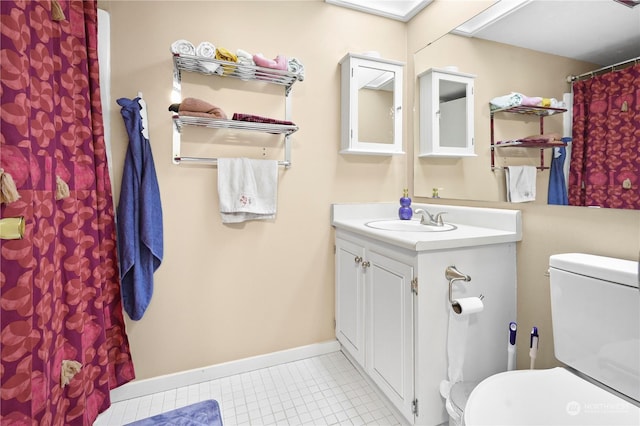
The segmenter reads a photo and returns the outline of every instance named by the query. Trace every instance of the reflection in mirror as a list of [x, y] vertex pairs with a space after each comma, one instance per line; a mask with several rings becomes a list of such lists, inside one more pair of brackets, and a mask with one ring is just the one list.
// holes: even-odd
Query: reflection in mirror
[[467, 104], [466, 91], [467, 93], [467, 85], [460, 82], [445, 80], [440, 80], [439, 85], [439, 103], [440, 107], [439, 111], [440, 129], [440, 145], [444, 147], [463, 148], [466, 146], [467, 136], [467, 126], [461, 125], [466, 116]]
[[[478, 76], [474, 81], [474, 144], [475, 157], [450, 158], [419, 156], [414, 159], [414, 196], [431, 197], [433, 188], [443, 188], [438, 195], [443, 198], [490, 201], [506, 201], [506, 179], [503, 167], [514, 165], [540, 165], [540, 150], [519, 148], [501, 151], [496, 165], [501, 169], [491, 170], [491, 133], [489, 101], [495, 97], [515, 92], [548, 98], [562, 99], [564, 93], [570, 90], [565, 76], [580, 74], [594, 68], [592, 64], [488, 41], [449, 34], [414, 54], [416, 76], [436, 67], [455, 63], [459, 68]], [[496, 140], [508, 140], [540, 134], [540, 123], [537, 117], [518, 117], [504, 116], [493, 130]], [[548, 170], [536, 173], [536, 204], [546, 204], [549, 174]], [[544, 119], [544, 133], [558, 133], [564, 136], [565, 128], [562, 114]], [[544, 149], [544, 164], [550, 164], [552, 149]], [[419, 136], [415, 142], [417, 147], [421, 142]]]
[[394, 114], [393, 103], [394, 73], [390, 71], [386, 71], [362, 66], [358, 75], [358, 132], [360, 140], [373, 143], [390, 144], [394, 144]]
[[[466, 31], [456, 31], [422, 44], [415, 42], [419, 47], [414, 54], [414, 79], [429, 69], [453, 64], [478, 76], [475, 82], [475, 150], [477, 157], [453, 159], [416, 155], [414, 159], [414, 197], [432, 197], [432, 188], [442, 188], [438, 194], [444, 198], [486, 201], [506, 201], [506, 181], [504, 167], [515, 165], [550, 165], [555, 149], [510, 148], [496, 151], [496, 171], [491, 171], [491, 134], [497, 142], [544, 134], [556, 133], [564, 137], [573, 137], [571, 111], [545, 118], [543, 130], [538, 119], [506, 114], [492, 127], [490, 123], [489, 101], [495, 97], [517, 92], [534, 97], [564, 99], [573, 90], [566, 77], [581, 75], [638, 57], [640, 52], [640, 28], [637, 24], [640, 7], [630, 9], [613, 1], [585, 2], [554, 2], [532, 1], [499, 21], [469, 20], [469, 24], [483, 24]], [[547, 205], [550, 170], [541, 170], [536, 173], [536, 199], [533, 204]], [[421, 126], [414, 134], [415, 152], [419, 152]], [[540, 27], [531, 22], [545, 22], [545, 27], [554, 31], [540, 31]], [[529, 11], [540, 14], [532, 19]], [[468, 27], [460, 21], [457, 28]], [[573, 103], [569, 97], [565, 102], [569, 106]], [[569, 174], [565, 164], [565, 178]], [[419, 122], [415, 113], [413, 122]], [[501, 1], [494, 4], [507, 4]]]
[[420, 146], [419, 157], [425, 157], [456, 158], [474, 156], [474, 99], [473, 88], [475, 75], [458, 72], [456, 67], [451, 66], [446, 68], [431, 68], [419, 75], [420, 95]]

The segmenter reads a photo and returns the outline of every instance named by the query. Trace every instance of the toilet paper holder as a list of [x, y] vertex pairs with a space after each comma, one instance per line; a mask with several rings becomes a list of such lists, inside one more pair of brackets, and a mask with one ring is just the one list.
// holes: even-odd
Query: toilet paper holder
[[[471, 277], [468, 275], [461, 272], [453, 265], [446, 267], [445, 276], [448, 281], [449, 291], [448, 295], [449, 297], [449, 302], [452, 306], [454, 310], [458, 313], [459, 306], [456, 306], [456, 302], [453, 298], [452, 294], [453, 290], [453, 283], [457, 281], [462, 281], [467, 282], [471, 281]], [[478, 296], [480, 300], [484, 300], [484, 295], [481, 294]]]
[[452, 295], [453, 283], [457, 281], [462, 281], [467, 282], [471, 281], [471, 277], [468, 275], [461, 272], [453, 265], [446, 267], [445, 276], [448, 281], [449, 289], [449, 303], [452, 304], [454, 303]]

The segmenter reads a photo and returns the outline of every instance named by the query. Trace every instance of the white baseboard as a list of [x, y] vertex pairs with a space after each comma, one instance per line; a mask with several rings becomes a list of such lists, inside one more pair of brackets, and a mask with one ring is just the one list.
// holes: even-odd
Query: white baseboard
[[294, 361], [339, 351], [341, 346], [338, 341], [334, 340], [294, 348], [214, 365], [206, 367], [130, 382], [110, 391], [111, 402], [113, 403], [169, 390], [233, 375], [252, 371]]

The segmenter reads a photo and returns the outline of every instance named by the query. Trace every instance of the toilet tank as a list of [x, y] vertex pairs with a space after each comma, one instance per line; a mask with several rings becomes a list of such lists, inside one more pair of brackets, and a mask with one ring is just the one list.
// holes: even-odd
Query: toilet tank
[[552, 318], [555, 356], [561, 362], [621, 393], [640, 402], [640, 293], [638, 281], [638, 262], [578, 253], [551, 255], [549, 263]]

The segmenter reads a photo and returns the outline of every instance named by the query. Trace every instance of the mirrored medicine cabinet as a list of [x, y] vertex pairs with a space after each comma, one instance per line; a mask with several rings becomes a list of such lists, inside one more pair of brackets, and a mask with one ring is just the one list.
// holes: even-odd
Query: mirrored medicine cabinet
[[380, 155], [404, 154], [402, 143], [402, 111], [403, 63], [371, 56], [348, 53], [340, 62], [341, 72], [341, 154]]
[[441, 69], [432, 68], [419, 75], [419, 82], [420, 98], [419, 103], [420, 113], [419, 118], [420, 132], [419, 157], [464, 157], [475, 156], [474, 141], [474, 83], [475, 75], [461, 73], [456, 70], [445, 68]]

